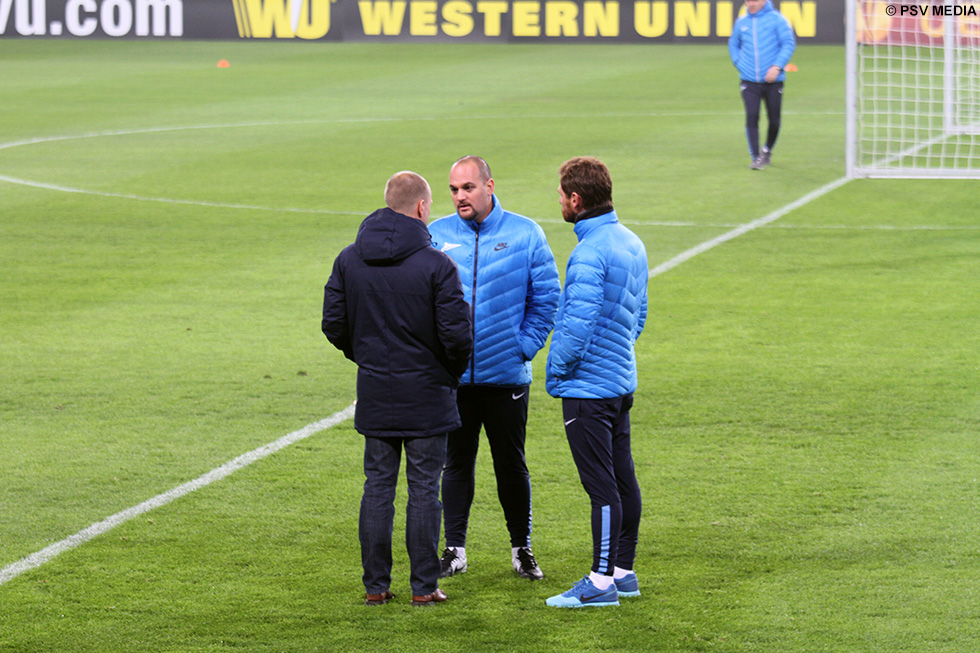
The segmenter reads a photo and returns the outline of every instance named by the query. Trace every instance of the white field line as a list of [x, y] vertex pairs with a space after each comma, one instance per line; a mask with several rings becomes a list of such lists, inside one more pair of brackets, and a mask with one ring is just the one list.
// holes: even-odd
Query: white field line
[[[973, 231], [980, 230], [980, 225], [829, 225], [785, 224], [767, 224], [766, 228], [789, 230], [829, 230], [852, 231]], [[743, 225], [735, 223], [721, 223], [642, 221], [619, 219], [622, 224], [639, 228], [647, 227], [660, 228], [683, 228], [706, 229], [718, 228], [733, 229]], [[564, 220], [542, 218], [532, 218], [540, 224], [566, 224]]]
[[[321, 421], [310, 424], [271, 443], [240, 456], [192, 481], [183, 484], [133, 507], [115, 514], [0, 570], [0, 586], [28, 571], [39, 567], [62, 553], [71, 550], [140, 515], [155, 509], [224, 478], [232, 473], [316, 433], [341, 423], [353, 417], [354, 409], [353, 405]], [[777, 210], [757, 220], [737, 227], [728, 232], [699, 245], [650, 270], [649, 277], [653, 278], [710, 249], [750, 231], [768, 224], [843, 185], [848, 179], [843, 178], [824, 186]]]
[[748, 232], [771, 223], [791, 212], [837, 189], [848, 181], [848, 177], [844, 177], [827, 184], [761, 218], [739, 226], [719, 236], [704, 242], [651, 269], [649, 273], [649, 278], [653, 278], [670, 270], [698, 255]]
[[239, 204], [145, 196], [130, 194], [89, 190], [35, 181], [20, 179], [0, 174], [0, 181], [25, 186], [61, 192], [82, 194], [95, 196], [171, 204], [250, 210], [299, 213], [343, 215], [366, 215], [362, 212], [328, 210], [322, 209], [284, 208], [278, 208]]
[[277, 440], [238, 457], [189, 482], [185, 483], [135, 506], [117, 513], [0, 570], [0, 585], [28, 571], [39, 567], [60, 554], [77, 547], [110, 530], [138, 516], [170, 503], [175, 500], [224, 478], [234, 472], [321, 431], [350, 419], [355, 411], [352, 405], [324, 419], [308, 425]]
[[[318, 120], [272, 121], [190, 125], [95, 132], [79, 134], [32, 138], [0, 144], [0, 150], [57, 142], [183, 131], [224, 130], [242, 128], [309, 125], [416, 122], [493, 120], [502, 119], [543, 120], [613, 118], [667, 118], [742, 115], [729, 112], [652, 112], [648, 113], [612, 113], [598, 116], [594, 114], [566, 114], [527, 116], [522, 117], [501, 115], [497, 116], [403, 117], [345, 118]], [[286, 208], [267, 207], [150, 196], [91, 190], [20, 178], [0, 174], [0, 182], [54, 191], [124, 199], [172, 204], [236, 209], [302, 213], [346, 215], [365, 215], [365, 212], [339, 211], [320, 209]], [[798, 112], [790, 115], [836, 115], [842, 112]]]

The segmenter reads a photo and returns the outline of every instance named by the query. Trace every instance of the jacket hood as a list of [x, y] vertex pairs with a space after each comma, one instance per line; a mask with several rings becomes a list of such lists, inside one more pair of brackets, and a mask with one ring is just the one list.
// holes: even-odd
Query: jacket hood
[[428, 230], [423, 222], [387, 208], [383, 208], [372, 213], [361, 223], [354, 245], [355, 251], [360, 258], [370, 265], [390, 265], [401, 261], [418, 251], [430, 245], [431, 240]]

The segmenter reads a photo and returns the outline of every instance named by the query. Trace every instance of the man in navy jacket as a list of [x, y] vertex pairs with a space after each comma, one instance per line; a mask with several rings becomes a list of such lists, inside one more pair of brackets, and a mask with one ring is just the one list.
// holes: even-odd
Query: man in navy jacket
[[[746, 114], [746, 136], [752, 161], [750, 165], [751, 169], [761, 169], [770, 164], [772, 151], [780, 129], [782, 96], [785, 77], [784, 70], [794, 52], [796, 43], [793, 31], [787, 20], [773, 6], [771, 0], [745, 0], [746, 14], [736, 20], [729, 41], [730, 58], [740, 75], [740, 87]], [[759, 121], [761, 104], [765, 100], [769, 124], [765, 145], [760, 149]]]
[[564, 220], [573, 224], [578, 243], [570, 256], [548, 358], [546, 387], [550, 395], [561, 398], [566, 435], [582, 484], [590, 498], [593, 547], [592, 571], [565, 593], [548, 598], [546, 604], [554, 607], [619, 606], [619, 598], [640, 595], [634, 567], [641, 511], [641, 498], [631, 451], [630, 411], [638, 382], [634, 344], [644, 327], [647, 313], [647, 254], [642, 240], [620, 223], [612, 205], [612, 180], [604, 163], [592, 157], [576, 157], [565, 162], [560, 169], [559, 199]]
[[419, 175], [406, 171], [391, 176], [384, 191], [387, 207], [374, 212], [361, 223], [355, 242], [338, 255], [324, 293], [322, 329], [328, 340], [358, 366], [355, 427], [365, 438], [364, 470], [366, 478], [360, 510], [359, 530], [367, 605], [381, 605], [391, 599], [391, 548], [396, 487], [402, 447], [406, 452], [409, 495], [406, 517], [406, 539], [411, 568], [412, 605], [429, 605], [447, 600], [438, 583], [440, 564], [438, 547], [442, 507], [439, 500], [440, 476], [445, 458], [447, 433], [461, 425], [456, 406], [456, 388], [472, 352], [472, 322], [455, 264], [444, 254], [432, 248], [426, 226], [432, 203], [430, 185]]

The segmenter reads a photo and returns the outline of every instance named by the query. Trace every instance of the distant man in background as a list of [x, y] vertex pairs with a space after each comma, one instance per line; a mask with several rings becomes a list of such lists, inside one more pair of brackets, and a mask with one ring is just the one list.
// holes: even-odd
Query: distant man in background
[[366, 605], [381, 605], [392, 599], [391, 579], [394, 502], [402, 448], [406, 454], [409, 497], [406, 513], [406, 541], [411, 567], [412, 604], [422, 606], [446, 601], [446, 594], [438, 588], [441, 511], [439, 488], [448, 432], [461, 426], [456, 406], [456, 388], [472, 352], [472, 323], [455, 264], [444, 254], [430, 247], [430, 237], [426, 227], [432, 203], [430, 185], [419, 175], [406, 171], [391, 176], [384, 191], [387, 208], [376, 211], [363, 220], [354, 243], [337, 255], [324, 295], [322, 330], [330, 342], [358, 365], [355, 428], [365, 436], [364, 471], [366, 478], [360, 510], [359, 529]]
[[[785, 78], [785, 69], [795, 49], [796, 42], [794, 33], [789, 23], [773, 6], [771, 0], [745, 0], [746, 13], [736, 20], [729, 41], [730, 59], [740, 74], [740, 87], [746, 115], [746, 134], [751, 159], [750, 168], [759, 171], [770, 164], [772, 150], [776, 142], [780, 127], [782, 95]], [[760, 149], [759, 121], [762, 101], [766, 104], [769, 125], [765, 145]]]
[[449, 183], [456, 213], [433, 222], [430, 228], [434, 247], [447, 253], [458, 265], [466, 299], [472, 306], [474, 325], [474, 353], [462, 379], [457, 398], [462, 426], [449, 434], [447, 459], [443, 477], [446, 546], [442, 558], [442, 578], [467, 571], [466, 540], [469, 515], [475, 492], [475, 469], [481, 428], [485, 429], [492, 454], [499, 501], [503, 509], [510, 538], [513, 568], [522, 577], [532, 580], [544, 578], [531, 549], [531, 485], [525, 455], [529, 386], [532, 379], [531, 360], [544, 345], [553, 325], [560, 289], [555, 261], [542, 229], [534, 221], [503, 209], [494, 191], [495, 185], [488, 165], [481, 157], [469, 156], [460, 159], [451, 167]]
[[612, 204], [612, 181], [607, 167], [594, 157], [576, 157], [565, 162], [560, 169], [559, 199], [564, 220], [573, 224], [579, 242], [569, 257], [555, 328], [548, 354], [546, 387], [550, 395], [561, 398], [566, 435], [582, 484], [590, 498], [593, 551], [592, 571], [565, 593], [547, 599], [546, 604], [553, 607], [619, 606], [619, 597], [639, 596], [640, 592], [634, 568], [641, 511], [641, 498], [631, 451], [630, 411], [637, 386], [637, 371], [634, 344], [644, 327], [647, 311], [647, 257], [644, 243], [620, 222]]

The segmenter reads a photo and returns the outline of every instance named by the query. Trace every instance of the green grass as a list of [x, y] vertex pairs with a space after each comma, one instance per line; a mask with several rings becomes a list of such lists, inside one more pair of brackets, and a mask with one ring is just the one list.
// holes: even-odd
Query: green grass
[[[977, 433], [980, 428], [976, 181], [852, 181], [774, 222], [696, 257], [650, 282], [651, 317], [638, 348], [641, 384], [633, 414], [634, 452], [645, 503], [637, 568], [644, 594], [617, 609], [562, 612], [543, 603], [586, 573], [590, 560], [588, 507], [563, 436], [559, 403], [543, 393], [543, 355], [537, 359], [527, 449], [534, 490], [534, 546], [547, 578], [533, 585], [514, 576], [486, 447], [481, 451], [466, 574], [443, 582], [451, 601], [428, 611], [408, 606], [408, 561], [396, 532], [394, 604], [365, 609], [356, 536], [362, 441], [349, 422], [319, 433], [192, 494], [153, 510], [0, 585], [0, 651], [555, 651], [974, 651], [980, 648], [980, 542]], [[490, 160], [503, 206], [540, 220], [562, 269], [576, 240], [557, 209], [557, 167], [571, 155], [596, 154], [611, 166], [617, 212], [646, 242], [652, 266], [793, 201], [843, 176], [843, 50], [836, 47], [802, 47], [786, 90], [784, 127], [771, 169], [749, 172], [736, 79], [723, 46], [415, 45], [2, 41], [0, 155], [0, 568], [344, 408], [354, 399], [354, 369], [319, 333], [320, 302], [333, 257], [352, 240], [361, 217], [379, 206], [386, 177], [406, 167], [427, 176], [435, 190], [434, 216], [451, 211], [446, 185], [451, 161], [474, 152]]]

